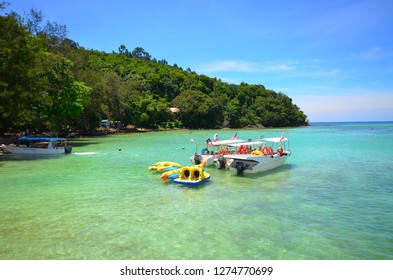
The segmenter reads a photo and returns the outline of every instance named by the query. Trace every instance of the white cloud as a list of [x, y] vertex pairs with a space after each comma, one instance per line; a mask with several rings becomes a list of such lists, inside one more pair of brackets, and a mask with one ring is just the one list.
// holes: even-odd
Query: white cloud
[[230, 72], [277, 72], [288, 71], [294, 69], [294, 67], [290, 65], [279, 62], [269, 62], [264, 64], [250, 61], [236, 60], [228, 60], [226, 61], [217, 61], [203, 64], [197, 67], [197, 72], [204, 73]]
[[299, 72], [289, 75], [292, 77], [330, 77], [339, 75], [341, 72], [341, 70], [339, 69], [321, 69], [321, 70], [310, 72], [305, 71], [301, 72]]
[[217, 78], [222, 80], [224, 82], [231, 84], [240, 84], [242, 81], [238, 79], [227, 78], [223, 77], [224, 78], [218, 77]]
[[294, 67], [282, 64], [279, 65], [269, 66], [265, 68], [267, 72], [268, 71], [286, 71], [294, 69]]
[[385, 52], [382, 48], [378, 47], [375, 47], [371, 48], [362, 53], [354, 54], [351, 57], [355, 59], [362, 60], [373, 60], [382, 59], [384, 58], [393, 57], [393, 53], [391, 52]]
[[[323, 65], [325, 61], [313, 59], [305, 59], [303, 60], [266, 61], [262, 63], [242, 60], [236, 60], [218, 61], [202, 64], [195, 67], [197, 73], [203, 73], [208, 75], [215, 74], [218, 76], [224, 77], [224, 72], [239, 73], [260, 74], [264, 75], [264, 79], [267, 79], [267, 74], [280, 75], [280, 78], [286, 77], [289, 78], [296, 78], [300, 77], [309, 78], [329, 78], [338, 76], [342, 74], [342, 70], [337, 68], [330, 68]], [[242, 80], [241, 74], [236, 77], [231, 77], [232, 80]]]
[[222, 72], [256, 72], [258, 69], [258, 64], [253, 62], [247, 61], [239, 61], [233, 60], [231, 61], [219, 61], [203, 64], [199, 70], [201, 72], [207, 73]]

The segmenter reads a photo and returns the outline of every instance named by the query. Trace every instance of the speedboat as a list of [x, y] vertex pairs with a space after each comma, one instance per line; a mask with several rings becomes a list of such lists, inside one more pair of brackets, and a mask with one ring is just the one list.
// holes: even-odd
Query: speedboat
[[16, 144], [4, 145], [3, 143], [0, 147], [4, 153], [16, 154], [37, 155], [51, 155], [66, 154], [70, 154], [72, 150], [72, 147], [67, 145], [67, 141], [65, 138], [49, 137], [41, 137], [23, 136], [18, 139]]
[[224, 169], [229, 168], [230, 164], [233, 160], [232, 158], [228, 157], [223, 157], [226, 155], [243, 154], [247, 154], [249, 153], [253, 154], [257, 154], [262, 153], [257, 149], [261, 149], [265, 143], [261, 141], [257, 140], [252, 142], [250, 138], [247, 142], [233, 143], [226, 145], [228, 146], [224, 149], [220, 149], [217, 154], [217, 158], [214, 158], [214, 163], [218, 169]]
[[237, 174], [249, 173], [251, 174], [258, 173], [273, 169], [278, 167], [284, 164], [291, 154], [289, 146], [289, 142], [287, 138], [281, 137], [274, 138], [265, 138], [262, 140], [266, 143], [263, 147], [259, 147], [259, 148], [252, 151], [248, 150], [247, 154], [245, 147], [242, 153], [228, 155], [224, 155], [224, 158], [230, 160], [229, 169], [230, 171], [237, 172]]
[[210, 174], [202, 169], [201, 167], [184, 167], [182, 168], [181, 168], [179, 177], [173, 180], [174, 183], [186, 185], [197, 186], [210, 179]]
[[[206, 162], [206, 166], [209, 166], [214, 165], [214, 160], [218, 155], [218, 151], [221, 149], [225, 149], [231, 144], [242, 143], [246, 141], [244, 140], [230, 140], [212, 141], [214, 142], [208, 140], [205, 142], [200, 144], [196, 144], [196, 151], [194, 155], [190, 157], [190, 159], [195, 165], [199, 164], [203, 162]], [[198, 149], [202, 148], [200, 152], [201, 153], [198, 153]]]

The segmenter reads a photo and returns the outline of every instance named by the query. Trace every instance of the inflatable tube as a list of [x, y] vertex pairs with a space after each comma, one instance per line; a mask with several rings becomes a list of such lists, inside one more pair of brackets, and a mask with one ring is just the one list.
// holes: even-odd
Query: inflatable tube
[[154, 165], [149, 167], [148, 169], [151, 170], [156, 170], [162, 172], [162, 171], [166, 171], [176, 169], [180, 167], [180, 164], [179, 164], [175, 162], [158, 162]]
[[198, 181], [203, 179], [204, 177], [203, 171], [202, 169], [198, 167], [193, 167], [195, 168], [191, 168], [191, 179], [194, 180], [198, 180]]
[[180, 175], [180, 179], [184, 180], [187, 179], [189, 180], [191, 177], [191, 168], [187, 167], [183, 167], [181, 170]]
[[161, 179], [164, 180], [168, 180], [166, 179], [171, 178], [171, 176], [176, 174], [177, 176], [178, 177], [180, 173], [180, 170], [182, 169], [177, 169], [175, 170], [167, 171], [163, 173], [162, 172]]

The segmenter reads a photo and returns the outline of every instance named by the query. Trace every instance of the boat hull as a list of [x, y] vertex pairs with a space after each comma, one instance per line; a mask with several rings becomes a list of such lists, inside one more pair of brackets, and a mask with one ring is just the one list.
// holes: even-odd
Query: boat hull
[[2, 145], [1, 148], [5, 153], [15, 154], [30, 155], [57, 155], [64, 154], [66, 153], [64, 148], [52, 148], [54, 149], [47, 148], [31, 148], [27, 147], [11, 146]]
[[202, 167], [190, 167], [186, 166], [186, 167], [181, 168], [179, 177], [173, 180], [174, 183], [192, 186], [197, 186], [201, 184], [210, 179], [210, 173], [205, 172]]
[[[202, 158], [200, 158], [200, 162], [205, 162], [206, 164], [206, 166], [210, 166], [214, 165], [214, 163], [215, 155], [198, 155]], [[191, 156], [190, 159], [192, 163], [193, 161], [193, 164], [198, 165], [196, 164], [200, 164], [195, 161], [195, 156]]]
[[179, 184], [191, 186], [198, 186], [210, 179], [210, 176], [208, 176], [201, 180], [194, 180], [196, 181], [191, 180], [175, 179], [173, 181], [174, 183]]
[[222, 156], [223, 157], [218, 157], [214, 159], [214, 165], [219, 169], [228, 169], [230, 165], [230, 163], [234, 160], [230, 158], [225, 158]]
[[290, 153], [285, 155], [279, 156], [280, 155], [269, 156], [247, 155], [237, 155], [225, 156], [225, 157], [233, 160], [229, 166], [229, 170], [235, 172], [239, 174], [243, 173], [247, 173], [252, 174], [259, 173], [274, 169], [283, 165], [286, 161], [290, 155]]

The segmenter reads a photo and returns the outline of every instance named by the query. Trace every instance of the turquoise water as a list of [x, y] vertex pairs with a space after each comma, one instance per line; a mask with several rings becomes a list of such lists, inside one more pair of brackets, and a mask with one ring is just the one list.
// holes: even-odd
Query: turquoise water
[[[232, 130], [210, 131], [181, 131], [119, 135], [75, 140], [71, 142], [74, 154], [41, 158], [0, 155], [0, 259], [137, 259], [141, 260], [160, 259], [203, 259], [393, 259], [393, 122], [381, 123], [316, 123], [309, 127], [287, 129], [286, 135], [290, 140], [292, 155], [282, 167], [263, 174], [238, 176], [232, 173], [211, 167], [207, 168], [211, 175], [210, 182], [198, 188], [188, 188], [162, 181], [158, 174], [146, 169], [158, 161], [175, 161], [185, 165], [196, 149], [189, 139], [201, 142], [217, 133], [220, 139], [229, 139], [236, 131]], [[281, 136], [281, 129], [237, 130], [240, 139]]]

